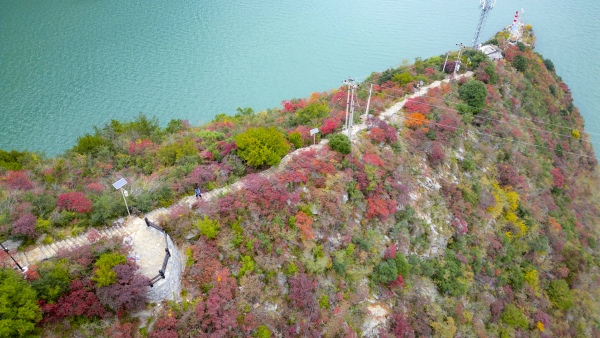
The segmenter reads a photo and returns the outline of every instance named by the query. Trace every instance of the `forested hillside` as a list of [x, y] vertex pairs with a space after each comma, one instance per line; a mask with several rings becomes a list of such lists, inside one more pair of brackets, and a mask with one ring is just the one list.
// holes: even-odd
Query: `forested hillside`
[[[129, 182], [130, 202], [136, 215], [172, 204], [198, 186], [205, 192], [242, 180], [243, 188], [212, 199], [199, 200], [192, 209], [176, 206], [161, 223], [187, 257], [180, 302], [145, 306], [157, 314], [144, 323], [131, 315], [143, 307], [143, 280], [135, 272], [135, 264], [125, 260], [128, 248], [117, 241], [100, 241], [90, 248], [30, 267], [25, 283], [6, 270], [0, 273], [0, 287], [19, 285], [29, 307], [23, 318], [13, 318], [1, 310], [0, 335], [11, 327], [48, 336], [70, 335], [177, 337], [199, 336], [378, 337], [600, 337], [600, 276], [599, 179], [593, 149], [567, 85], [556, 74], [553, 64], [525, 44], [509, 45], [501, 32], [492, 40], [504, 50], [505, 60], [492, 61], [480, 52], [466, 51], [463, 66], [475, 72], [473, 77], [432, 88], [423, 96], [408, 99], [401, 113], [385, 119], [378, 118], [385, 109], [413, 92], [421, 80], [425, 86], [445, 77], [442, 55], [370, 75], [358, 88], [357, 108], [364, 113], [370, 85], [374, 83], [367, 129], [355, 136], [351, 143], [340, 133], [345, 117], [347, 87], [284, 102], [282, 108], [260, 112], [239, 108], [236, 116], [218, 115], [209, 125], [192, 126], [185, 121], [173, 120], [163, 130], [155, 120], [142, 115], [132, 122], [114, 121], [79, 139], [78, 144], [61, 157], [49, 158], [26, 152], [0, 152], [0, 233], [4, 239], [24, 240], [21, 249], [79, 234], [88, 227], [102, 227], [127, 214], [121, 196], [109, 184], [124, 176]], [[320, 127], [317, 142], [326, 137], [330, 142], [314, 145], [308, 130]], [[110, 296], [125, 292], [137, 295], [119, 300]], [[59, 304], [85, 304], [61, 312]], [[282, 162], [280, 158], [299, 148], [305, 148]], [[17, 303], [2, 295], [6, 308]], [[452, 62], [445, 71], [454, 71]]]

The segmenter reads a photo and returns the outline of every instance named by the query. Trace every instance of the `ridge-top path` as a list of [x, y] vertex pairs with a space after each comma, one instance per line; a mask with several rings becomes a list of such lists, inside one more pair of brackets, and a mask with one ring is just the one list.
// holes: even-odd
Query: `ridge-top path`
[[[105, 237], [122, 236], [132, 243], [132, 256], [136, 258], [141, 273], [150, 279], [156, 276], [163, 263], [165, 248], [165, 242], [164, 233], [147, 226], [144, 220], [140, 217], [130, 216], [122, 223], [103, 229], [91, 229], [76, 237], [67, 238], [57, 242], [45, 245], [40, 245], [30, 250], [13, 254], [16, 260], [23, 266], [33, 265], [43, 260], [54, 257], [61, 250], [68, 250], [90, 244], [91, 232], [97, 231], [100, 236]], [[149, 300], [155, 302], [165, 299], [172, 299], [178, 296], [180, 289], [180, 281], [183, 270], [183, 256], [167, 235], [171, 256], [165, 272], [166, 279], [157, 281], [149, 293]], [[379, 115], [379, 119], [386, 119], [396, 114], [401, 110], [408, 99], [424, 95], [431, 89], [454, 80], [471, 77], [474, 72], [467, 72], [454, 78], [449, 78], [431, 83], [393, 105]], [[322, 146], [328, 142], [325, 138], [318, 144], [298, 149], [286, 155], [278, 166], [270, 168], [260, 173], [260, 175], [268, 176], [284, 167], [290, 159], [305, 151]], [[245, 179], [241, 178], [240, 180], [230, 185], [201, 194], [203, 199], [209, 200], [238, 190], [245, 186]], [[166, 208], [159, 208], [146, 214], [145, 217], [158, 224], [170, 211]], [[197, 200], [195, 196], [186, 196], [169, 207], [182, 206], [191, 208]], [[366, 129], [366, 121], [352, 127], [351, 132], [353, 136]], [[5, 261], [5, 265], [13, 265], [8, 257]]]

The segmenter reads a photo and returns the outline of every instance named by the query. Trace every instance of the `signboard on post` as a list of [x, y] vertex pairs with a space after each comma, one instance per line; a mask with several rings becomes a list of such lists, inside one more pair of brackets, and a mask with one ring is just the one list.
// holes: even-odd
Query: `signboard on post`
[[129, 216], [131, 216], [126, 200], [126, 195], [128, 195], [126, 191], [122, 188], [128, 183], [124, 178], [122, 178], [112, 184], [114, 185], [113, 186], [116, 190], [120, 190], [122, 194], [128, 213]]
[[314, 136], [313, 137], [313, 144], [317, 143], [316, 142], [316, 135], [319, 131], [319, 128], [315, 128], [310, 130], [310, 135]]

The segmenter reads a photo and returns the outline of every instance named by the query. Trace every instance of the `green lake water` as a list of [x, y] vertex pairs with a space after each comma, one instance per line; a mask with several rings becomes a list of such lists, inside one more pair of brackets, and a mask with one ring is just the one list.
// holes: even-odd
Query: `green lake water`
[[[443, 54], [461, 42], [470, 45], [479, 17], [478, 0], [449, 1], [437, 0], [278, 1], [256, 0], [219, 1], [93, 0], [0, 0], [0, 148], [39, 151], [54, 155], [72, 147], [78, 137], [113, 119], [129, 120], [140, 112], [157, 117], [163, 125], [173, 118], [187, 119], [194, 125], [209, 121], [218, 113], [234, 114], [237, 107], [251, 107], [258, 110], [279, 106], [282, 100], [338, 87], [349, 75], [364, 79], [371, 72], [398, 65], [404, 60]], [[571, 87], [575, 100], [586, 121], [586, 129], [600, 150], [600, 85], [597, 80], [600, 73], [600, 50], [595, 45], [600, 39], [600, 1], [513, 1], [499, 0], [490, 14], [482, 36], [482, 41], [512, 22], [514, 11], [525, 8], [525, 22], [532, 24], [538, 36], [537, 50], [554, 61], [559, 74]]]

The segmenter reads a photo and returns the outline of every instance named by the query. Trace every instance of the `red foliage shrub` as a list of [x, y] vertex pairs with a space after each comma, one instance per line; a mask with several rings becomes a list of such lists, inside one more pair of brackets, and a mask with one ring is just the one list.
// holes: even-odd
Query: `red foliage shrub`
[[333, 132], [340, 127], [341, 127], [342, 123], [341, 119], [337, 117], [326, 119], [323, 125], [320, 129], [320, 132], [324, 135], [329, 134]]
[[429, 78], [431, 78], [431, 76], [435, 75], [436, 71], [435, 69], [428, 67], [426, 69], [425, 67], [424, 75]]
[[134, 263], [130, 262], [125, 264], [119, 264], [113, 268], [117, 276], [117, 283], [105, 287], [101, 287], [97, 289], [96, 293], [101, 302], [116, 311], [124, 310], [129, 311], [139, 310], [145, 306], [147, 288], [150, 282], [148, 278], [142, 275], [136, 273], [138, 266]]
[[282, 105], [283, 107], [282, 112], [294, 112], [299, 109], [304, 108], [307, 104], [307, 102], [302, 99], [291, 99], [293, 100], [286, 101], [286, 100], [282, 101]]
[[37, 217], [30, 213], [27, 213], [18, 218], [13, 224], [12, 233], [16, 234], [28, 236], [29, 238], [33, 238], [36, 236], [35, 227]]
[[[131, 338], [133, 334], [134, 330], [134, 327], [132, 323], [122, 323], [119, 321], [117, 321], [107, 329], [106, 332], [109, 337], [116, 338]], [[163, 337], [165, 336], [161, 336], [161, 338]]]
[[34, 186], [32, 182], [28, 179], [26, 171], [8, 171], [5, 181], [8, 187], [9, 188], [15, 190], [28, 190], [33, 189]]
[[300, 229], [302, 238], [305, 239], [310, 240], [314, 239], [314, 234], [311, 226], [313, 222], [312, 218], [307, 215], [302, 211], [299, 211], [295, 216], [296, 220], [295, 225]]
[[92, 249], [92, 245], [86, 245], [82, 246], [66, 251], [63, 249], [60, 250], [57, 255], [58, 258], [66, 258], [71, 261], [75, 261], [78, 264], [85, 268], [91, 266], [94, 260], [94, 254]]
[[506, 61], [511, 62], [513, 62], [515, 56], [520, 54], [517, 46], [511, 46], [505, 50], [505, 57]]
[[184, 272], [197, 284], [204, 285], [210, 282], [217, 271], [222, 268], [219, 259], [219, 253], [214, 241], [208, 241], [203, 235], [195, 244], [190, 246], [192, 253], [192, 257], [195, 263]]
[[149, 333], [148, 338], [177, 338], [178, 336], [176, 328], [177, 324], [177, 321], [175, 317], [174, 318], [171, 312], [167, 317], [162, 317], [158, 319], [154, 326], [153, 330]]
[[105, 186], [99, 183], [89, 183], [86, 187], [89, 191], [94, 192], [100, 192], [104, 190], [105, 188]]
[[102, 237], [102, 235], [95, 229], [91, 229], [86, 236], [87, 240], [92, 243], [93, 243], [101, 239]]
[[195, 167], [189, 175], [186, 181], [187, 184], [192, 185], [199, 184], [197, 185], [203, 186], [208, 183], [216, 180], [216, 175], [219, 171], [219, 166], [215, 164], [208, 165], [200, 165]]
[[[30, 282], [36, 280], [40, 278], [40, 275], [37, 270], [37, 265], [29, 265], [27, 269], [23, 274], [25, 279]], [[0, 261], [4, 259], [7, 255], [4, 251], [0, 251]]]
[[393, 318], [391, 326], [391, 332], [395, 337], [400, 338], [414, 338], [415, 334], [413, 329], [410, 324], [407, 320], [405, 315], [401, 312], [397, 312], [393, 314]]
[[88, 199], [85, 196], [82, 192], [70, 192], [66, 193], [60, 194], [57, 200], [57, 205], [59, 210], [63, 210], [74, 211], [80, 213], [92, 212], [92, 202]]
[[555, 168], [551, 169], [551, 174], [553, 178], [553, 183], [555, 187], [557, 187], [562, 188], [564, 185], [564, 177], [561, 172], [559, 168]]
[[467, 233], [468, 229], [466, 221], [459, 216], [455, 215], [451, 222], [451, 225], [457, 230], [458, 234], [462, 235]]
[[201, 300], [196, 306], [196, 315], [204, 332], [210, 333], [214, 336], [222, 337], [237, 331], [238, 327], [237, 317], [239, 313], [232, 301], [235, 297], [235, 293], [237, 288], [237, 283], [235, 279], [231, 277], [228, 269], [225, 268], [218, 272], [213, 281], [214, 287], [209, 291], [208, 296], [205, 301]]
[[70, 291], [68, 295], [59, 298], [57, 302], [53, 304], [42, 304], [43, 318], [43, 322], [55, 321], [66, 317], [81, 316], [88, 318], [98, 317], [101, 318], [108, 314], [94, 292], [94, 284], [88, 279], [84, 280], [74, 280], [69, 287]]
[[406, 102], [404, 106], [404, 110], [409, 113], [419, 113], [425, 116], [429, 113], [431, 109], [430, 105], [426, 101], [424, 97], [420, 97], [409, 98]]
[[404, 286], [404, 279], [402, 275], [400, 274], [398, 274], [397, 279], [389, 283], [389, 286], [393, 288], [400, 288]]
[[147, 149], [151, 148], [155, 145], [154, 144], [151, 140], [147, 139], [141, 140], [139, 139], [135, 141], [131, 141], [129, 144], [128, 151], [129, 155], [142, 155]]
[[386, 259], [391, 258], [391, 259], [395, 258], [397, 251], [396, 245], [392, 243], [388, 246], [388, 247], [384, 254], [384, 259]]
[[296, 132], [298, 132], [302, 137], [302, 139], [305, 144], [312, 141], [312, 137], [310, 134], [310, 129], [307, 127], [303, 125], [299, 126], [288, 133], [290, 134]]
[[370, 197], [367, 202], [367, 217], [370, 219], [376, 217], [382, 220], [386, 220], [388, 216], [396, 211], [397, 203], [395, 201], [377, 197]]
[[237, 195], [241, 200], [245, 202], [249, 209], [259, 215], [271, 215], [275, 211], [287, 210], [287, 200], [289, 194], [285, 185], [281, 182], [273, 178], [268, 178], [258, 174], [251, 174], [246, 176], [245, 181], [246, 189], [239, 191]]
[[501, 163], [496, 166], [497, 168], [497, 173], [496, 178], [501, 187], [506, 187], [521, 188], [524, 183], [524, 179], [513, 166], [507, 163]]
[[364, 154], [363, 157], [363, 161], [366, 163], [377, 166], [381, 166], [380, 167], [384, 165], [384, 162], [375, 154]]
[[374, 141], [378, 143], [381, 143], [385, 141], [385, 137], [384, 132], [381, 128], [377, 127], [371, 129], [369, 134], [369, 138]]
[[445, 153], [440, 143], [436, 141], [432, 143], [431, 149], [429, 154], [428, 155], [431, 165], [435, 167], [441, 164], [443, 161], [445, 157]]
[[315, 281], [311, 280], [305, 273], [298, 273], [297, 275], [289, 278], [289, 299], [292, 305], [293, 306], [307, 312], [315, 305], [315, 295], [316, 285]]

